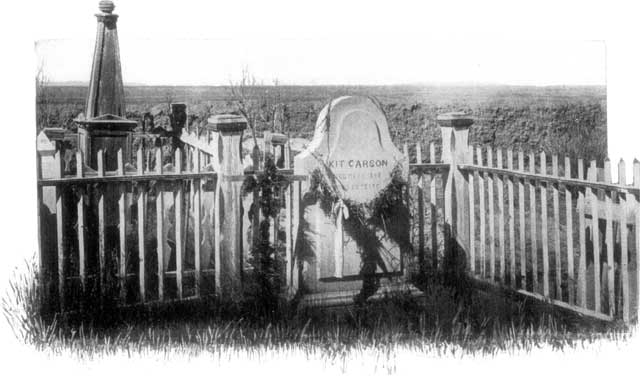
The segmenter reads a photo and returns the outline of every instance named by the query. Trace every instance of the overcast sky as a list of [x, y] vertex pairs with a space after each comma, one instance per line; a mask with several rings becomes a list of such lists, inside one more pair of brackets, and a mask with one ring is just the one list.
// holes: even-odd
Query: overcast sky
[[[275, 78], [284, 84], [391, 84], [416, 83], [478, 83], [528, 85], [606, 85], [606, 49], [604, 41], [579, 39], [549, 40], [540, 32], [515, 41], [508, 25], [496, 31], [501, 38], [492, 38], [467, 32], [459, 35], [455, 31], [459, 23], [479, 22], [472, 15], [464, 17], [451, 12], [455, 9], [427, 6], [407, 9], [402, 2], [383, 2], [381, 6], [356, 1], [345, 4], [331, 0], [310, 3], [273, 0], [248, 4], [244, 1], [228, 2], [115, 0], [124, 81], [128, 83], [181, 85], [224, 85], [237, 78], [245, 66], [260, 80], [270, 84]], [[67, 0], [63, 9], [58, 1], [40, 4], [40, 11], [51, 15], [38, 24], [35, 33], [37, 62], [43, 62], [46, 73], [52, 81], [88, 81], [95, 38], [97, 1]], [[536, 8], [518, 10], [522, 17], [535, 17]]]

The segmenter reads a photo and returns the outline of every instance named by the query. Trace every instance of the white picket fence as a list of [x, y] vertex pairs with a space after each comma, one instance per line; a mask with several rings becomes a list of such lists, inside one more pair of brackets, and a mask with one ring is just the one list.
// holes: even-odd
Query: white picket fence
[[[286, 139], [265, 135], [262, 151], [252, 151], [251, 169], [243, 167], [239, 134], [206, 131], [185, 131], [181, 139], [186, 144], [172, 156], [164, 155], [160, 147], [151, 152], [140, 147], [132, 164], [126, 164], [120, 150], [116, 171], [105, 171], [102, 152], [98, 153], [98, 169], [93, 171], [82, 164], [83, 158], [78, 151], [75, 175], [64, 175], [60, 152], [39, 158], [38, 183], [40, 218], [41, 263], [47, 295], [57, 297], [58, 310], [72, 310], [84, 302], [76, 297], [107, 297], [113, 288], [121, 305], [191, 299], [211, 294], [236, 294], [242, 283], [243, 262], [255, 238], [261, 214], [248, 218], [248, 207], [259, 200], [259, 192], [243, 197], [239, 190], [246, 175], [261, 175], [266, 154], [272, 154], [279, 162], [279, 172], [289, 177], [293, 183], [282, 191], [286, 209], [272, 223], [272, 243], [284, 245], [286, 260], [286, 284], [292, 294], [299, 286], [299, 266], [294, 253], [300, 210], [301, 184], [307, 177], [293, 175], [291, 151]], [[628, 322], [637, 320], [639, 283], [640, 161], [633, 161], [633, 184], [626, 183], [624, 160], [617, 163], [619, 182], [611, 182], [612, 163], [591, 161], [586, 169], [583, 161], [560, 157], [468, 145], [465, 128], [443, 127], [443, 145], [428, 144], [425, 154], [420, 143], [403, 150], [410, 161], [410, 184], [406, 195], [413, 212], [413, 235], [421, 270], [437, 273], [447, 252], [457, 244], [465, 251], [467, 272], [473, 279], [517, 292], [591, 317]]]

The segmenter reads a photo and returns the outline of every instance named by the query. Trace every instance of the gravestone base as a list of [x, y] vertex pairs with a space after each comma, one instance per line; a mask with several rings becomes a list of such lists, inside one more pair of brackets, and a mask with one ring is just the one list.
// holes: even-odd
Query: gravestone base
[[[360, 289], [354, 289], [350, 290], [342, 289], [338, 291], [323, 292], [306, 294], [302, 297], [299, 304], [301, 308], [308, 307], [313, 307], [342, 306], [354, 304], [356, 296], [360, 293]], [[415, 298], [424, 296], [424, 292], [421, 291], [412, 284], [400, 281], [388, 281], [388, 279], [382, 279], [380, 287], [376, 293], [367, 299], [368, 302], [380, 300], [398, 295], [406, 295]]]

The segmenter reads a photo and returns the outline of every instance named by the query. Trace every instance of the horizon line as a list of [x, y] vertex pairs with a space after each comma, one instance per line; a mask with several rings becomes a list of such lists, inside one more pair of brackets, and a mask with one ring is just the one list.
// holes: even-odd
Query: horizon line
[[[287, 83], [274, 85], [276, 84], [261, 83], [254, 86], [261, 87], [383, 87], [406, 86], [437, 86], [444, 87], [448, 86], [453, 87], [474, 86], [497, 87], [576, 87], [607, 88], [606, 83], [600, 84], [594, 84], [590, 83], [584, 84], [522, 84], [506, 83], [484, 82], [419, 82], [415, 83], [400, 83], [378, 84], [356, 84], [352, 83], [342, 84], [317, 84], [313, 83], [301, 84], [295, 84]], [[183, 83], [177, 84], [142, 83], [132, 82], [130, 83], [124, 82], [123, 87], [142, 87], [146, 86], [151, 87], [229, 87], [234, 86], [231, 84], [187, 84]], [[79, 81], [71, 80], [69, 81], [58, 81], [47, 83], [46, 86], [59, 87], [88, 86], [90, 81]]]

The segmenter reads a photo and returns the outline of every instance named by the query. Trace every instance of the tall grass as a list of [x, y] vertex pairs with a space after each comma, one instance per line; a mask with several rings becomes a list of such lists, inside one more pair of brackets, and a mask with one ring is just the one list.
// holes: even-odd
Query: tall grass
[[255, 314], [250, 303], [243, 306], [229, 307], [213, 300], [154, 308], [143, 307], [114, 311], [108, 320], [68, 315], [44, 320], [39, 308], [40, 298], [35, 264], [30, 263], [23, 272], [14, 274], [9, 290], [2, 301], [4, 314], [19, 339], [53, 355], [64, 354], [87, 360], [123, 354], [132, 357], [156, 356], [162, 358], [207, 356], [219, 361], [241, 357], [253, 359], [294, 356], [345, 367], [352, 358], [366, 357], [375, 360], [381, 368], [392, 368], [398, 357], [407, 352], [439, 356], [492, 355], [504, 352], [525, 352], [544, 347], [559, 349], [582, 347], [603, 339], [618, 342], [626, 341], [631, 334], [625, 329], [578, 321], [551, 311], [542, 313], [525, 301], [513, 302], [506, 298], [473, 293], [461, 300], [453, 290], [432, 281], [424, 287], [425, 297], [418, 299], [402, 293], [390, 295], [382, 300], [349, 307], [328, 309], [281, 307], [278, 315], [265, 318]]
[[9, 282], [8, 290], [2, 298], [2, 307], [3, 313], [12, 330], [16, 337], [23, 340], [27, 343], [40, 346], [50, 343], [54, 338], [58, 329], [57, 317], [50, 320], [45, 320], [42, 311], [42, 293], [40, 289], [40, 277], [37, 271], [37, 265], [35, 261], [25, 262], [21, 269], [15, 268]]

